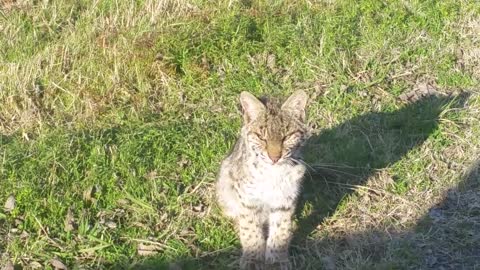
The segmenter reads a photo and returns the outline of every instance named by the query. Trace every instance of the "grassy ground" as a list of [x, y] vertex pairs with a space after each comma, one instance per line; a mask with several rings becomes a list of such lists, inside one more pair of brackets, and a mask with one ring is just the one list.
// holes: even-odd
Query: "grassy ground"
[[245, 89], [257, 94], [285, 95], [302, 88], [310, 94], [309, 113], [312, 136], [306, 148], [306, 159], [311, 166], [299, 208], [292, 258], [298, 269], [480, 269], [480, 187], [476, 159], [480, 152], [480, 50], [480, 5], [472, 1], [261, 1], [142, 1], [88, 0], [42, 1], [2, 0], [0, 8], [0, 201], [6, 205], [0, 211], [0, 265], [13, 265], [29, 269], [51, 269], [65, 265], [72, 269], [234, 269], [240, 247], [230, 222], [222, 217], [214, 202], [213, 185], [219, 162], [231, 148], [240, 126], [236, 97]]

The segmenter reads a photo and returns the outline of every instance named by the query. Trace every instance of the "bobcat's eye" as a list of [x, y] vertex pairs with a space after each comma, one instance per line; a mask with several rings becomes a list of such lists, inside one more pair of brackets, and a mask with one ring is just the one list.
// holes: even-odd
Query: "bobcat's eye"
[[266, 140], [263, 136], [262, 134], [255, 132], [254, 134], [256, 135], [258, 139], [262, 141], [266, 141]]
[[294, 131], [296, 132], [292, 132], [286, 135], [283, 139], [283, 141], [289, 140], [296, 137], [301, 137], [302, 133], [299, 131]]
[[291, 132], [286, 135], [284, 139], [286, 140], [294, 137], [301, 137], [302, 133], [303, 132], [297, 131], [293, 131], [295, 132]]

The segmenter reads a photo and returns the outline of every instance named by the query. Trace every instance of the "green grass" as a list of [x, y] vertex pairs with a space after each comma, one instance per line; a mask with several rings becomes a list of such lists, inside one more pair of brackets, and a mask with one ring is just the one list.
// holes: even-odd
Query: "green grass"
[[[396, 269], [450, 266], [471, 268], [480, 266], [472, 258], [476, 242], [471, 239], [478, 233], [471, 207], [450, 204], [450, 193], [468, 194], [479, 189], [464, 172], [480, 153], [480, 109], [478, 56], [479, 6], [468, 1], [304, 1], [213, 1], [80, 1], [5, 1], [0, 4], [0, 199], [3, 205], [12, 194], [16, 201], [14, 210], [0, 209], [0, 266], [9, 261], [20, 267], [54, 269], [50, 261], [55, 258], [74, 269], [174, 269], [175, 265], [188, 269], [234, 269], [240, 247], [231, 223], [223, 217], [214, 201], [214, 183], [219, 164], [234, 142], [241, 124], [237, 101], [238, 94], [245, 89], [255, 94], [285, 96], [298, 88], [309, 92], [309, 122], [313, 132], [305, 151], [310, 168], [296, 219], [297, 227], [291, 257], [299, 269]], [[443, 253], [422, 251], [422, 246], [439, 246], [460, 256], [458, 260], [446, 260]], [[406, 100], [404, 96], [421, 92], [428, 85], [437, 96]], [[447, 222], [431, 219], [428, 213], [444, 211]], [[447, 206], [438, 211], [435, 205], [443, 203]], [[472, 189], [460, 188], [467, 183]]]

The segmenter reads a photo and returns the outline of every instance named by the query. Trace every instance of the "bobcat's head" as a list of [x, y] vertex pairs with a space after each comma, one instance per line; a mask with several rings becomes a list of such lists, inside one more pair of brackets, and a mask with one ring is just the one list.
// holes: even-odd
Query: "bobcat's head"
[[305, 109], [308, 97], [304, 91], [299, 90], [294, 93], [282, 104], [272, 99], [263, 99], [261, 101], [248, 92], [242, 92], [240, 95], [240, 101], [243, 111], [243, 126], [246, 136], [247, 144], [254, 152], [258, 156], [263, 160], [272, 164], [280, 163], [293, 157], [305, 140], [307, 129], [305, 123]]

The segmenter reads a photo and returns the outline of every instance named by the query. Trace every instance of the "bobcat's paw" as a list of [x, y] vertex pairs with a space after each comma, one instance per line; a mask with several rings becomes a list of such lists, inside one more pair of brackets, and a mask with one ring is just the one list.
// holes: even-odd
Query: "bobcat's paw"
[[242, 256], [240, 260], [240, 269], [243, 270], [265, 270], [264, 261], [263, 259], [248, 257], [250, 256]]
[[292, 268], [291, 263], [290, 265], [288, 253], [287, 251], [279, 251], [267, 250], [266, 255], [266, 269], [269, 270], [291, 270]]
[[292, 270], [292, 267], [289, 261], [284, 261], [282, 262], [267, 263], [266, 265], [266, 270]]

